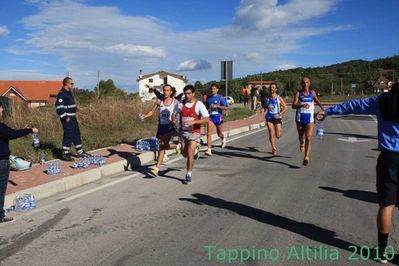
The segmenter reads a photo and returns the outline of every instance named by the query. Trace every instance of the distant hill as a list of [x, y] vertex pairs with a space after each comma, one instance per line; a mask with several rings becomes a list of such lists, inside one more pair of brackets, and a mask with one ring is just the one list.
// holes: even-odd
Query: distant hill
[[[279, 86], [281, 94], [288, 95], [292, 95], [299, 87], [299, 80], [302, 75], [310, 77], [314, 87], [319, 93], [326, 94], [330, 94], [332, 85], [335, 93], [341, 92], [341, 80], [343, 92], [347, 93], [351, 91], [351, 84], [354, 83], [357, 85], [357, 94], [363, 89], [367, 93], [372, 93], [371, 89], [367, 87], [368, 81], [377, 79], [381, 73], [390, 80], [397, 80], [399, 77], [399, 55], [378, 59], [372, 61], [360, 60], [354, 60], [332, 65], [319, 67], [301, 68], [297, 68], [286, 70], [273, 71], [268, 73], [249, 75], [245, 77], [235, 79], [229, 82], [229, 95], [237, 98], [240, 90], [248, 81], [255, 80], [272, 80], [277, 82]], [[207, 88], [211, 82], [203, 85], [203, 90]], [[224, 83], [216, 82], [222, 86]]]

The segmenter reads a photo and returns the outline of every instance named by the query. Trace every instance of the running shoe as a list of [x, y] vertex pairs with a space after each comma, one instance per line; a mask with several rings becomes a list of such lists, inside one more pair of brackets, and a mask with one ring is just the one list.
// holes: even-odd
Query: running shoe
[[194, 152], [194, 159], [197, 160], [200, 156], [200, 150], [201, 146], [199, 145], [197, 145]]
[[166, 162], [170, 159], [169, 158], [165, 152], [163, 162], [165, 163]]
[[2, 217], [4, 218], [0, 218], [0, 224], [3, 223], [13, 222], [16, 220], [14, 218], [10, 217]]
[[226, 137], [224, 136], [222, 140], [222, 144], [221, 147], [224, 148], [226, 147], [227, 141]]
[[175, 150], [176, 156], [180, 156], [181, 154], [181, 147], [177, 147]]
[[272, 149], [272, 154], [274, 157], [277, 153], [277, 150], [274, 146]]
[[158, 170], [156, 169], [151, 169], [148, 173], [149, 175], [153, 177], [157, 177], [158, 175]]
[[205, 155], [210, 156], [212, 156], [212, 152], [210, 148], [209, 147], [205, 153]]
[[183, 179], [183, 184], [190, 184], [192, 180], [191, 177], [191, 175], [187, 174], [186, 175], [184, 181]]

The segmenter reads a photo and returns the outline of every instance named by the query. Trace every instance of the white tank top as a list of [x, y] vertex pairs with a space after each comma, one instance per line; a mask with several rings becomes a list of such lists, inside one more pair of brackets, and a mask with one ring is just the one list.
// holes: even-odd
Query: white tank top
[[160, 106], [160, 112], [159, 119], [159, 123], [163, 125], [167, 125], [171, 123], [172, 119], [172, 115], [174, 111], [176, 103], [176, 100], [173, 99], [172, 103], [168, 106], [163, 102], [165, 101], [161, 101]]

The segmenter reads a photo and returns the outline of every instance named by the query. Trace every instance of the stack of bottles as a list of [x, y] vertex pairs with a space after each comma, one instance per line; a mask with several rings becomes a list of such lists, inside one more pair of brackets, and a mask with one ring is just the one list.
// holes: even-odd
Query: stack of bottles
[[142, 139], [137, 141], [135, 147], [136, 150], [141, 152], [148, 151], [158, 151], [159, 149], [159, 141], [157, 138], [153, 137], [152, 138]]
[[80, 159], [78, 162], [74, 162], [73, 164], [73, 168], [77, 169], [79, 168], [83, 168], [81, 169], [87, 168], [91, 166], [101, 166], [105, 164], [106, 162], [104, 157], [98, 155], [94, 155], [89, 157]]
[[32, 194], [26, 193], [27, 194], [19, 195], [14, 199], [14, 205], [7, 209], [5, 210], [8, 212], [13, 210], [18, 211], [27, 211], [36, 208], [36, 202], [35, 198]]
[[49, 175], [57, 175], [61, 173], [61, 169], [60, 164], [59, 162], [51, 162], [49, 163], [48, 164], [47, 174]]

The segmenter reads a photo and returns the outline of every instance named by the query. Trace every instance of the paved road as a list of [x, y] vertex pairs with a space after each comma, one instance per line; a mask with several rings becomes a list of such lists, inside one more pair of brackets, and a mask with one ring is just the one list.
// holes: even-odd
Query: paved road
[[[370, 117], [356, 117], [330, 118], [325, 125], [326, 135], [322, 141], [316, 139], [310, 165], [306, 167], [301, 166], [302, 156], [299, 152], [292, 112], [284, 125], [284, 135], [279, 144], [279, 156], [271, 157], [264, 129], [230, 140], [226, 149], [215, 148], [213, 159], [201, 158], [196, 164], [192, 184], [188, 186], [182, 185], [180, 180], [184, 175], [184, 160], [177, 160], [167, 165], [162, 177], [150, 179], [139, 173], [128, 172], [40, 202], [37, 210], [17, 216], [18, 220], [12, 224], [0, 226], [0, 265], [226, 265], [229, 259], [236, 266], [235, 255], [244, 260], [249, 253], [252, 258], [245, 262], [250, 265], [264, 265], [275, 259], [274, 265], [377, 265], [374, 261], [349, 261], [354, 245], [374, 247], [376, 237], [375, 216], [377, 209], [375, 189], [376, 139], [376, 122]], [[301, 260], [300, 246], [310, 249], [308, 259]], [[353, 143], [336, 140], [350, 137], [360, 139], [364, 142]], [[316, 251], [323, 253], [323, 260], [314, 260]], [[327, 260], [336, 258], [338, 253], [339, 261]]]

